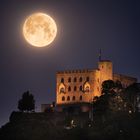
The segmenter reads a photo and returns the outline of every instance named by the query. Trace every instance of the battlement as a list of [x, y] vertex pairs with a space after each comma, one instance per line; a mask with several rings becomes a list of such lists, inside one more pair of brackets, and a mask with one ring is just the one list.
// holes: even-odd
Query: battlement
[[80, 70], [82, 69], [79, 69], [75, 70], [68, 70], [62, 71], [58, 71], [57, 74], [64, 74], [77, 73], [86, 73], [95, 72], [95, 70], [88, 69], [84, 69]]

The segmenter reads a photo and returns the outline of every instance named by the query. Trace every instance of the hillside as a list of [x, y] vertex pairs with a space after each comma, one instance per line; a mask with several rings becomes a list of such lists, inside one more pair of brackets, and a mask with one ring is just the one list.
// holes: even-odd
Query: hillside
[[91, 127], [86, 127], [89, 125], [85, 125], [87, 120], [86, 121], [86, 116], [77, 116], [77, 119], [74, 115], [75, 120], [80, 120], [80, 123], [85, 121], [80, 127], [80, 125], [75, 128], [68, 130], [64, 129], [64, 127], [70, 118], [65, 114], [61, 113], [27, 113], [13, 112], [10, 117], [8, 123], [3, 126], [0, 130], [0, 140], [57, 140], [61, 139], [61, 140], [65, 139], [70, 140], [107, 140], [105, 139], [110, 140], [112, 139], [117, 140], [139, 140], [140, 138], [140, 116], [139, 114], [131, 116], [130, 117], [126, 116], [121, 117], [121, 119], [116, 119], [118, 118], [114, 117], [103, 123], [100, 120]]

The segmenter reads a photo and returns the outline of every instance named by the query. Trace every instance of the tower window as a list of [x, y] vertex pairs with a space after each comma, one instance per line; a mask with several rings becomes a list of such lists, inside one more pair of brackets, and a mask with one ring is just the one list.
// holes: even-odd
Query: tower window
[[61, 83], [64, 83], [64, 78], [61, 78]]
[[80, 77], [79, 82], [82, 82], [82, 77]]
[[69, 85], [68, 90], [69, 91], [71, 91], [71, 87]]
[[70, 101], [70, 96], [68, 96], [67, 99], [67, 101]]
[[71, 78], [69, 76], [68, 81], [69, 82], [71, 82]]
[[81, 87], [80, 85], [79, 90], [82, 91], [82, 86]]
[[79, 99], [82, 100], [82, 96], [81, 95]]
[[86, 81], [89, 81], [89, 77], [86, 77]]
[[75, 101], [75, 96], [73, 96], [72, 100]]
[[63, 101], [65, 101], [65, 97], [63, 95], [62, 100]]
[[77, 82], [77, 78], [75, 76], [74, 81], [75, 82]]
[[78, 90], [77, 89], [76, 85], [74, 88], [74, 91]]

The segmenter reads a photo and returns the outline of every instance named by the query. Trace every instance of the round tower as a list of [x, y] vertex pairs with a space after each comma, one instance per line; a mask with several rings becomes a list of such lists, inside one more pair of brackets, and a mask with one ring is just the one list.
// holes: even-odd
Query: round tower
[[108, 80], [113, 80], [113, 65], [111, 61], [109, 60], [100, 60], [98, 63], [98, 68], [100, 72], [100, 83], [102, 84], [103, 81]]

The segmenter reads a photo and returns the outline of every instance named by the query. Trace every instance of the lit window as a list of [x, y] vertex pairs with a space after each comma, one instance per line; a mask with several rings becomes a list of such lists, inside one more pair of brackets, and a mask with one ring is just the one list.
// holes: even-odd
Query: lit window
[[80, 77], [79, 82], [82, 82], [82, 77]]
[[90, 90], [89, 86], [86, 86], [85, 91], [87, 92], [91, 91]]
[[82, 96], [81, 95], [79, 99], [82, 100]]
[[62, 87], [60, 90], [60, 93], [64, 93], [65, 91], [66, 90]]
[[65, 101], [65, 97], [63, 95], [62, 100], [63, 101]]
[[70, 97], [68, 95], [67, 100], [68, 101], [70, 101]]
[[69, 91], [71, 91], [71, 87], [69, 85], [68, 90]]
[[73, 96], [72, 100], [74, 101], [75, 100], [75, 96]]
[[78, 90], [77, 89], [76, 85], [74, 88], [74, 91]]
[[61, 83], [64, 83], [64, 78], [61, 78]]
[[71, 82], [71, 78], [69, 76], [68, 81], [69, 82]]

